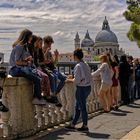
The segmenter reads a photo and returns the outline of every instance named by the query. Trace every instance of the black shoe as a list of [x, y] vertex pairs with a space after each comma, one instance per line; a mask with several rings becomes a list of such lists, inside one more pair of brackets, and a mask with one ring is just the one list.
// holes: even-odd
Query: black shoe
[[9, 110], [7, 107], [2, 104], [1, 106], [0, 104], [0, 111], [3, 112], [8, 112]]
[[62, 107], [62, 104], [59, 102], [58, 102], [54, 104], [56, 105], [54, 106], [61, 107]]
[[78, 131], [84, 132], [88, 132], [89, 130], [89, 128], [84, 126], [80, 127], [82, 128], [77, 128]]
[[119, 107], [116, 105], [114, 108], [115, 111], [117, 111]]
[[45, 100], [50, 103], [55, 104], [57, 103], [56, 100], [55, 101], [53, 97], [46, 98], [48, 97], [44, 97]]
[[75, 130], [76, 128], [74, 126], [68, 125], [69, 126], [65, 126], [65, 129], [71, 130]]

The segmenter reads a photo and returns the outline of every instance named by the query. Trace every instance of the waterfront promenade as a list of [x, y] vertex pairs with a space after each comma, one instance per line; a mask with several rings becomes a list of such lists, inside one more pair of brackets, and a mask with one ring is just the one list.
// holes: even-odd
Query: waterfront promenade
[[[57, 131], [47, 134], [48, 132], [49, 131], [45, 131], [35, 136], [30, 138], [22, 139], [23, 140], [103, 140], [107, 139], [114, 140], [140, 140], [140, 100], [138, 100], [134, 103], [127, 106], [121, 106], [118, 111], [112, 111], [109, 113], [101, 113], [95, 117], [89, 120], [89, 126], [90, 130], [89, 133], [83, 133], [75, 131], [70, 131], [66, 130], [63, 128]], [[81, 126], [81, 124], [78, 125]]]

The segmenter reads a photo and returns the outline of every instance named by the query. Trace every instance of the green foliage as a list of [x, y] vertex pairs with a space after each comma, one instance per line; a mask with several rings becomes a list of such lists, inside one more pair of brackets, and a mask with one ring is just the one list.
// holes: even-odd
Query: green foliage
[[93, 59], [93, 61], [99, 61], [99, 59], [100, 61], [99, 56], [94, 56]]
[[129, 31], [127, 34], [128, 38], [132, 41], [136, 41], [139, 47], [140, 47], [140, 0], [127, 0], [128, 8], [128, 10], [124, 12], [124, 14], [125, 18], [129, 21], [130, 21], [134, 22], [132, 23]]

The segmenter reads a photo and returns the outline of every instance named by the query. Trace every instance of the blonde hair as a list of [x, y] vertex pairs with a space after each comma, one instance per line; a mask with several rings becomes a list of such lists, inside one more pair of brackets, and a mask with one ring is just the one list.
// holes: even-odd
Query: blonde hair
[[100, 55], [99, 59], [102, 60], [104, 61], [102, 62], [106, 62], [109, 66], [111, 69], [111, 63], [110, 65], [109, 59], [107, 55], [103, 54], [104, 55]]

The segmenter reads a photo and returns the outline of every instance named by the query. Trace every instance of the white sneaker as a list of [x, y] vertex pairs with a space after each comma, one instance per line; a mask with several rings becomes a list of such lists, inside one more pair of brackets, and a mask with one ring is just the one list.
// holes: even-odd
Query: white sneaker
[[38, 98], [34, 98], [32, 102], [32, 104], [37, 105], [46, 105], [47, 101], [46, 103], [46, 100], [42, 99], [39, 100]]

